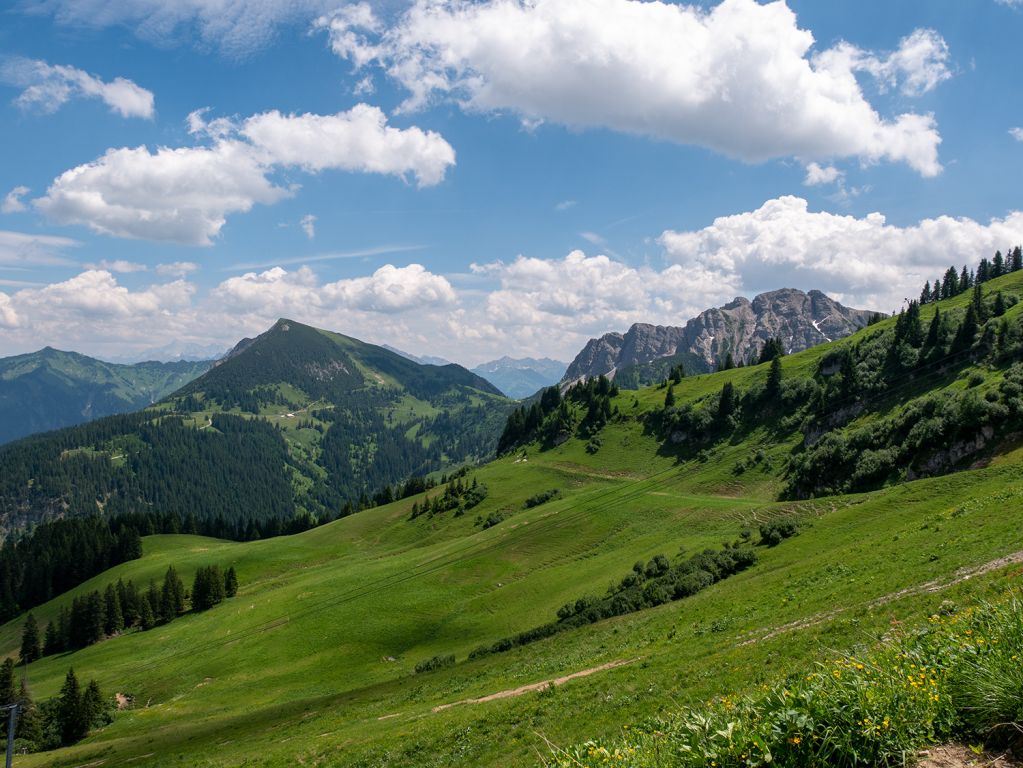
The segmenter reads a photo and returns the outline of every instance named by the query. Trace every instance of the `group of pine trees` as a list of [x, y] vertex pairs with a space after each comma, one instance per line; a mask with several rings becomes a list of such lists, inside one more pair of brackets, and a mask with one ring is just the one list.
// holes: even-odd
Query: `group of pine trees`
[[461, 516], [468, 510], [478, 506], [488, 495], [487, 485], [478, 483], [477, 478], [473, 478], [471, 483], [462, 483], [462, 476], [458, 476], [447, 483], [444, 487], [444, 492], [431, 498], [428, 494], [423, 500], [422, 505], [418, 502], [413, 503], [410, 519], [415, 519], [422, 515], [432, 516], [455, 509], [455, 516]]
[[[69, 669], [58, 696], [44, 702], [37, 707], [31, 697], [24, 678], [16, 684], [14, 661], [7, 657], [0, 666], [0, 705], [18, 704], [15, 726], [15, 744], [18, 750], [32, 752], [72, 745], [88, 735], [90, 730], [110, 722], [111, 702], [104, 697], [97, 682], [93, 679], [83, 688], [73, 669]], [[8, 719], [4, 716], [0, 725], [0, 738], [6, 742]]]
[[[579, 437], [589, 438], [591, 445], [597, 447], [597, 433], [616, 415], [616, 408], [611, 402], [619, 393], [619, 388], [603, 374], [575, 384], [562, 395], [559, 386], [546, 387], [541, 393], [539, 399], [528, 405], [517, 408], [508, 418], [498, 445], [498, 453], [502, 454], [538, 439], [545, 448], [553, 447], [568, 439], [575, 429]], [[573, 405], [582, 408], [581, 419]]]
[[1003, 256], [1001, 251], [997, 251], [992, 260], [982, 259], [975, 270], [969, 270], [965, 264], [960, 271], [953, 266], [949, 267], [941, 278], [935, 280], [933, 286], [929, 280], [921, 292], [919, 303], [923, 305], [960, 295], [980, 284], [1013, 272], [1023, 269], [1023, 249], [1017, 245], [1007, 256]]
[[[769, 337], [759, 351], [751, 350], [749, 358], [745, 363], [741, 360], [737, 361], [730, 349], [724, 356], [718, 366], [718, 371], [729, 370], [747, 365], [752, 366], [769, 362], [786, 354], [784, 343], [781, 337]], [[684, 370], [680, 373], [684, 376]], [[673, 372], [673, 381], [675, 372]]]
[[147, 630], [175, 619], [186, 611], [190, 600], [192, 611], [204, 611], [237, 593], [238, 581], [233, 565], [224, 572], [216, 565], [201, 567], [197, 570], [191, 591], [187, 591], [175, 568], [169, 565], [161, 587], [151, 581], [147, 589], [140, 589], [130, 580], [109, 584], [103, 592], [97, 591], [75, 597], [70, 606], [65, 605], [60, 611], [56, 620], [48, 623], [41, 639], [35, 615], [29, 613], [23, 626], [20, 662], [28, 664], [44, 656], [83, 648], [131, 629]]

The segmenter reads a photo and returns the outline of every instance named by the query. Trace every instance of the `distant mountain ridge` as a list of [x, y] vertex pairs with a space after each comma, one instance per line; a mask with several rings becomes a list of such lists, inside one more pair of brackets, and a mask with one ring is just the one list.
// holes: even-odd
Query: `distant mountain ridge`
[[753, 300], [740, 297], [721, 307], [706, 310], [682, 326], [657, 326], [641, 323], [634, 324], [626, 333], [609, 333], [588, 342], [569, 366], [561, 381], [568, 382], [603, 374], [614, 376], [620, 371], [643, 365], [675, 355], [690, 373], [713, 371], [730, 352], [736, 362], [745, 361], [759, 352], [768, 339], [780, 336], [788, 352], [802, 351], [818, 344], [846, 337], [865, 326], [874, 312], [846, 307], [817, 290], [807, 292], [786, 288], [757, 295]]
[[558, 383], [567, 369], [567, 363], [547, 358], [525, 358], [515, 359], [505, 355], [500, 359], [481, 364], [470, 370], [489, 381], [508, 396], [517, 399], [528, 397], [541, 389]]
[[208, 370], [212, 363], [208, 361], [146, 362], [128, 365], [106, 362], [80, 354], [47, 347], [37, 352], [0, 359], [0, 444], [38, 432], [79, 424], [96, 418], [133, 411], [156, 402]]
[[[371, 504], [373, 499], [389, 500], [400, 483], [449, 467], [479, 462], [492, 456], [503, 423], [514, 405], [489, 382], [459, 365], [422, 365], [375, 345], [282, 318], [261, 335], [240, 341], [229, 354], [148, 408], [28, 438], [0, 448], [0, 531], [19, 530], [55, 516], [144, 512], [193, 520], [211, 535], [246, 538], [252, 525], [276, 520], [285, 526], [298, 519], [332, 519]], [[130, 368], [186, 366], [182, 364], [144, 364]]]

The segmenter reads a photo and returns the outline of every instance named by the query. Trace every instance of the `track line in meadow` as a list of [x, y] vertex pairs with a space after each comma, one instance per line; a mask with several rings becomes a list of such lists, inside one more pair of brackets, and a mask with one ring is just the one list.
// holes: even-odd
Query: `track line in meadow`
[[882, 606], [904, 598], [929, 593], [939, 592], [975, 577], [982, 576], [1010, 565], [1023, 564], [1023, 551], [1019, 551], [976, 566], [959, 568], [949, 580], [936, 579], [889, 593], [858, 605], [819, 613], [806, 618], [779, 626], [758, 637], [750, 638], [738, 644], [741, 647], [765, 641], [786, 633], [812, 627], [833, 619], [855, 607], [873, 608]]
[[595, 667], [583, 670], [560, 677], [524, 685], [517, 688], [504, 690], [477, 698], [465, 699], [433, 707], [431, 711], [435, 713], [460, 705], [474, 705], [502, 699], [518, 697], [527, 693], [539, 691], [549, 686], [560, 686], [572, 680], [590, 676], [594, 674], [628, 665], [638, 661], [641, 657], [630, 659], [620, 659]]

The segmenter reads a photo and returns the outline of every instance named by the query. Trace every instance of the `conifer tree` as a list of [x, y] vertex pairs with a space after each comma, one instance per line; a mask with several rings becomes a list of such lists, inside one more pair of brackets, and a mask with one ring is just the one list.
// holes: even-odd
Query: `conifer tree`
[[81, 704], [82, 716], [86, 730], [100, 724], [100, 719], [103, 714], [105, 709], [105, 705], [99, 685], [95, 680], [91, 680], [82, 695]]
[[993, 311], [993, 317], [1001, 317], [1007, 310], [1005, 299], [1001, 291], [998, 291], [996, 295]]
[[780, 395], [782, 379], [781, 357], [775, 357], [772, 361], [767, 380], [765, 393], [768, 398], [774, 398]]
[[83, 715], [82, 695], [79, 683], [73, 668], [69, 668], [64, 683], [59, 694], [57, 712], [57, 722], [63, 746], [67, 746], [76, 743], [88, 733], [88, 726]]
[[6, 657], [0, 666], [0, 705], [6, 705], [14, 702], [16, 697], [15, 678], [15, 664], [12, 658]]
[[29, 613], [24, 624], [19, 658], [20, 663], [25, 664], [31, 663], [37, 660], [41, 657], [41, 649], [38, 625], [33, 614]]
[[972, 302], [968, 307], [963, 321], [959, 328], [953, 343], [953, 351], [958, 352], [964, 351], [972, 348], [978, 328], [978, 324], [976, 312]]
[[29, 749], [39, 748], [42, 738], [42, 725], [38, 711], [30, 695], [26, 682], [22, 679], [17, 699], [19, 706], [16, 730], [16, 735], [18, 740], [28, 745]]
[[47, 656], [63, 651], [63, 647], [57, 627], [56, 621], [50, 621], [47, 625], [44, 635], [43, 654]]
[[931, 293], [930, 281], [927, 281], [924, 287], [921, 292], [920, 299], [920, 303], [923, 305], [930, 303], [932, 294]]
[[140, 602], [141, 608], [140, 613], [139, 624], [143, 630], [148, 630], [153, 628], [156, 623], [156, 619], [152, 609], [152, 604], [149, 599], [143, 598]]
[[185, 610], [185, 592], [184, 585], [173, 566], [169, 566], [165, 576], [161, 597], [161, 610], [160, 614], [162, 621], [169, 622]]
[[733, 414], [737, 407], [738, 399], [732, 382], [726, 382], [723, 386], [719, 396], [718, 415], [719, 419], [724, 419]]
[[974, 286], [971, 301], [971, 307], [974, 311], [975, 319], [978, 324], [984, 323], [987, 318], [987, 308], [983, 300], [983, 295], [980, 284]]
[[665, 409], [669, 408], [674, 407], [676, 400], [674, 392], [674, 388], [673, 384], [669, 384], [665, 397], [664, 406]]
[[719, 370], [730, 370], [734, 368], [735, 364], [733, 355], [730, 350], [726, 355], [722, 364], [720, 365]]
[[1023, 270], [1023, 248], [1018, 245], [1013, 249], [1010, 264], [1010, 268], [1012, 272]]
[[1004, 259], [1001, 251], [996, 251], [995, 255], [993, 259], [991, 268], [992, 278], [996, 278], [999, 277], [1005, 273], [1004, 268]]
[[[226, 597], [229, 598], [236, 596], [238, 587], [237, 575], [233, 566], [231, 566], [226, 571], [224, 579], [224, 592]], [[476, 478], [474, 477], [472, 486], [475, 490], [478, 486]]]
[[120, 601], [117, 590], [113, 584], [109, 584], [106, 589], [104, 594], [105, 612], [105, 623], [104, 630], [107, 635], [114, 635], [120, 632], [124, 629], [124, 623], [123, 614]]

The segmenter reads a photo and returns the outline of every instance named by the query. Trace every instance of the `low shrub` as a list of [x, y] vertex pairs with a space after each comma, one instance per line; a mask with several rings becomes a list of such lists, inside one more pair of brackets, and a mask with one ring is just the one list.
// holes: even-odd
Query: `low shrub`
[[419, 663], [415, 667], [415, 672], [418, 674], [454, 666], [455, 662], [455, 656], [451, 654], [446, 655], [438, 655]]

